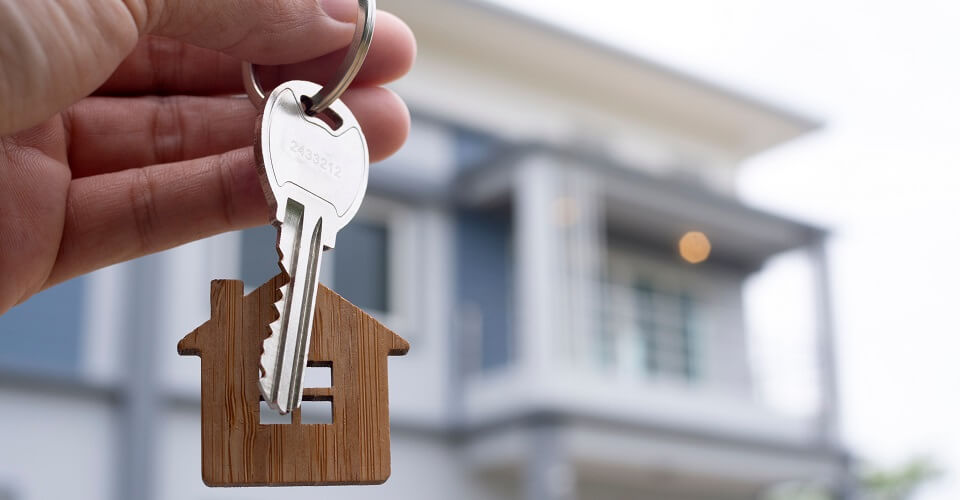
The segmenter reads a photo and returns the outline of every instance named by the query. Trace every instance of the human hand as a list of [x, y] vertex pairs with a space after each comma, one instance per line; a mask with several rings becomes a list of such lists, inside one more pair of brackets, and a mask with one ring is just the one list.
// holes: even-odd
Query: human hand
[[[296, 78], [322, 83], [333, 74], [353, 36], [358, 5], [356, 0], [0, 0], [0, 314], [47, 287], [87, 272], [218, 233], [268, 223], [269, 215], [257, 174], [252, 146], [257, 111], [244, 96], [240, 71], [241, 59], [264, 65], [287, 65], [259, 69], [265, 86]], [[412, 33], [398, 18], [380, 12], [369, 56], [353, 87], [343, 96], [367, 134], [372, 162], [394, 153], [406, 139], [410, 118], [403, 101], [380, 86], [408, 72], [416, 51]]]

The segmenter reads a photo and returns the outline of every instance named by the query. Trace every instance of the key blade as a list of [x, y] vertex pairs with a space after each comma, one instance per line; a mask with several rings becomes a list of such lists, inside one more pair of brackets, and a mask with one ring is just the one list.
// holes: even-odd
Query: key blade
[[280, 315], [279, 319], [270, 325], [271, 334], [264, 342], [260, 363], [263, 374], [259, 382], [261, 393], [268, 404], [284, 414], [299, 407], [302, 397], [302, 382], [303, 372], [306, 367], [314, 316], [316, 290], [322, 249], [321, 226], [320, 219], [306, 214], [303, 205], [291, 199], [287, 206], [287, 212], [278, 237], [278, 251], [281, 256], [281, 267], [289, 277], [288, 283], [281, 288], [281, 298], [275, 305]]

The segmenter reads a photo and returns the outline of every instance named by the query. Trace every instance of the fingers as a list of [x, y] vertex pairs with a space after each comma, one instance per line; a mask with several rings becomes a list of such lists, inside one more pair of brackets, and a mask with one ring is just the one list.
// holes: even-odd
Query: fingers
[[357, 118], [366, 137], [372, 162], [380, 161], [388, 157], [400, 149], [406, 140], [409, 133], [411, 122], [410, 115], [405, 103], [393, 92], [383, 87], [351, 89], [344, 94], [343, 101]]
[[268, 65], [285, 64], [314, 59], [349, 46], [354, 30], [357, 8], [356, 0], [240, 0], [218, 1], [162, 0], [90, 0], [83, 2], [61, 2], [53, 0], [37, 0], [26, 2], [0, 2], [0, 25], [4, 28], [3, 45], [11, 50], [0, 50], [0, 64], [5, 70], [0, 76], [0, 134], [10, 133], [37, 124], [97, 89], [135, 47], [141, 35], [154, 34], [219, 51], [240, 59]]
[[62, 2], [51, 0], [36, 0], [23, 2], [0, 2], [0, 39], [0, 67], [5, 68], [0, 74], [0, 135], [20, 131], [38, 124], [99, 86], [136, 43], [138, 32], [122, 0], [91, 0], [87, 2]]
[[219, 1], [165, 0], [122, 0], [128, 5], [141, 34], [153, 34], [181, 40], [190, 44], [212, 49], [259, 64], [286, 64], [315, 58], [347, 46], [352, 38], [358, 13], [357, 0], [241, 0]]
[[269, 215], [254, 163], [252, 148], [246, 148], [223, 154], [190, 161], [130, 170], [74, 180], [70, 185], [65, 221], [58, 259], [49, 279], [48, 286], [96, 269], [223, 232], [267, 223]]
[[[99, 95], [162, 94], [182, 94], [205, 95], [242, 93], [241, 60], [235, 57], [168, 38], [150, 36], [144, 38], [98, 91]], [[401, 20], [387, 13], [381, 12], [370, 51], [354, 83], [360, 86], [381, 85], [400, 78], [409, 71], [415, 58], [416, 46], [412, 32]], [[280, 82], [295, 79], [313, 81], [324, 84], [335, 71], [345, 56], [345, 48], [315, 59], [286, 66], [258, 66], [258, 73], [265, 88], [271, 88]]]
[[246, 98], [234, 97], [209, 97], [171, 96], [166, 97], [114, 98], [88, 98], [71, 107], [63, 114], [69, 135], [68, 159], [75, 179], [129, 169], [202, 157], [237, 149], [253, 144], [257, 112]]
[[[256, 169], [252, 148], [248, 147], [221, 154], [190, 160], [74, 178], [70, 185], [59, 254], [47, 287], [96, 269], [223, 232], [268, 223], [269, 214]], [[372, 152], [377, 157], [385, 156], [403, 144], [409, 125], [409, 116], [402, 102], [395, 94], [383, 88], [362, 88], [349, 91], [344, 99], [358, 117], [362, 116]], [[126, 138], [117, 141], [126, 144], [125, 148], [100, 152], [113, 155], [116, 163], [125, 154], [135, 155], [139, 140]], [[179, 98], [185, 103], [189, 99], [207, 101], [211, 113], [218, 109], [230, 112], [229, 98]], [[196, 152], [204, 150], [199, 142], [188, 145], [185, 141], [182, 150]], [[176, 140], [191, 141], [187, 127], [183, 127]], [[76, 121], [71, 125], [73, 134], [86, 125]], [[220, 137], [221, 144], [227, 144], [233, 139]]]
[[[174, 96], [168, 97], [114, 98], [91, 98], [83, 100], [63, 114], [69, 133], [69, 160], [75, 179], [163, 163], [169, 163], [203, 157], [251, 145], [254, 139], [257, 113], [246, 98]], [[406, 139], [410, 124], [409, 114], [403, 102], [390, 90], [375, 87], [350, 89], [343, 98], [358, 120], [367, 138], [372, 161], [378, 161], [394, 153]]]

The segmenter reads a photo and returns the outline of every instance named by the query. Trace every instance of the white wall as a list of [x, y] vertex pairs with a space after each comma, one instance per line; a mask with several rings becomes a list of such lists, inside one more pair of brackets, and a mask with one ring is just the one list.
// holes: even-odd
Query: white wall
[[115, 472], [117, 443], [115, 437], [116, 421], [107, 402], [71, 396], [61, 391], [33, 395], [23, 392], [0, 389], [0, 491], [10, 490], [15, 500], [46, 500], [62, 498], [99, 499], [111, 498], [116, 483]]
[[298, 487], [277, 489], [261, 488], [241, 488], [213, 489], [205, 487], [201, 478], [201, 435], [200, 415], [198, 409], [174, 409], [164, 415], [160, 453], [157, 500], [246, 500], [283, 497], [288, 499], [363, 500], [402, 499], [431, 500], [508, 500], [512, 498], [510, 486], [494, 482], [488, 485], [486, 479], [473, 476], [464, 466], [464, 460], [456, 447], [435, 437], [419, 433], [406, 433], [395, 428], [391, 431], [392, 477], [383, 486], [353, 486], [316, 488]]

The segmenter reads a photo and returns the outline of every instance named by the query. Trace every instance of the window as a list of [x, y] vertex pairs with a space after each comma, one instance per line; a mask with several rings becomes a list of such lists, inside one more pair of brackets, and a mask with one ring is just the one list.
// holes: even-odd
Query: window
[[260, 401], [259, 406], [259, 423], [262, 425], [290, 425], [292, 422], [292, 412], [285, 415], [281, 415], [277, 410], [272, 409], [266, 401]]
[[488, 134], [464, 128], [457, 128], [455, 132], [454, 142], [455, 148], [455, 159], [458, 169], [465, 170], [475, 167], [482, 166], [494, 159], [495, 155], [502, 150], [502, 142], [496, 138]]
[[386, 223], [361, 220], [354, 220], [340, 231], [337, 237], [337, 247], [344, 251], [333, 250], [332, 254], [333, 268], [333, 283], [335, 291], [354, 304], [365, 310], [372, 311], [387, 312], [391, 310], [390, 291], [390, 232]]
[[697, 375], [696, 356], [694, 349], [694, 338], [693, 303], [689, 296], [655, 291], [649, 283], [641, 282], [634, 286], [635, 304], [636, 309], [635, 330], [642, 355], [639, 360], [645, 372], [652, 376], [686, 380], [695, 379]]
[[[337, 247], [347, 249], [343, 251], [332, 250], [324, 253], [321, 265], [321, 280], [330, 284], [328, 277], [333, 276], [332, 289], [356, 305], [368, 311], [387, 312], [391, 309], [390, 298], [389, 231], [386, 224], [354, 220], [339, 232], [337, 239]], [[279, 272], [278, 262], [279, 258], [276, 249], [276, 229], [272, 226], [265, 226], [244, 231], [242, 235], [241, 267], [241, 278], [249, 290], [263, 284]]]
[[306, 400], [302, 402], [301, 411], [301, 424], [306, 425], [329, 425], [333, 424], [333, 402], [331, 398], [327, 400]]
[[[337, 247], [323, 253], [320, 271], [320, 281], [357, 306], [375, 315], [395, 328], [406, 299], [398, 294], [396, 279], [398, 252], [404, 243], [395, 236], [408, 233], [402, 207], [376, 198], [366, 200], [362, 213], [337, 233]], [[264, 226], [244, 231], [241, 238], [241, 278], [244, 282], [248, 292], [259, 286], [279, 273], [276, 245], [277, 232], [274, 226]], [[408, 247], [403, 253], [411, 254]]]
[[0, 367], [31, 373], [41, 373], [68, 376], [76, 374], [80, 368], [82, 340], [85, 282], [82, 277], [62, 284], [40, 293], [0, 317]]
[[512, 228], [510, 212], [460, 210], [457, 219], [457, 288], [463, 347], [468, 369], [492, 370], [508, 364], [511, 360], [514, 344], [512, 325]]
[[243, 231], [241, 237], [241, 278], [248, 291], [255, 289], [275, 276], [279, 273], [279, 256], [276, 249], [277, 231], [271, 224]]
[[333, 424], [333, 397], [332, 393], [333, 381], [333, 364], [328, 362], [309, 364], [304, 374], [304, 395], [300, 410], [300, 416], [301, 424], [308, 425], [326, 425]]
[[615, 258], [609, 279], [603, 289], [599, 334], [595, 337], [592, 354], [599, 370], [625, 378], [641, 378], [700, 383], [703, 377], [702, 327], [706, 304], [698, 302], [688, 290], [693, 290], [697, 283], [668, 266], [655, 267], [656, 260], [648, 267], [635, 256], [629, 256], [625, 259]]

